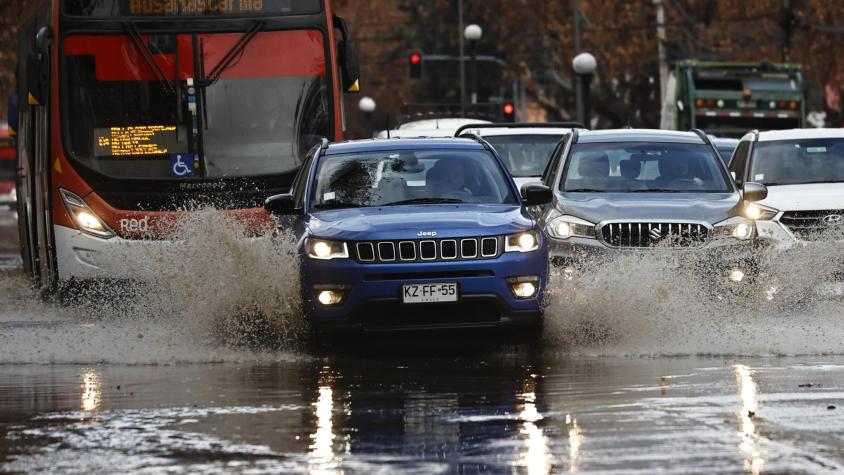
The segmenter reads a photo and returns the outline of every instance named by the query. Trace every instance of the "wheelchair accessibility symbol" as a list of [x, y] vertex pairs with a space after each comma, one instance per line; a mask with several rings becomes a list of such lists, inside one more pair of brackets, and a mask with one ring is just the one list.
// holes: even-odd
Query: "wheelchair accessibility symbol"
[[172, 154], [170, 164], [171, 174], [176, 177], [194, 177], [196, 164], [197, 164], [196, 155], [192, 154]]

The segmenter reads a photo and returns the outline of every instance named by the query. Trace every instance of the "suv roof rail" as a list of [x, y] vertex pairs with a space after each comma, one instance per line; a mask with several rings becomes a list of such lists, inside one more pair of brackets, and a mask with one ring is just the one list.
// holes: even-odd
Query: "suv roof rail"
[[455, 133], [455, 137], [459, 137], [464, 130], [469, 129], [511, 128], [513, 129], [524, 128], [569, 128], [574, 129], [578, 128], [582, 129], [586, 128], [581, 123], [572, 121], [566, 121], [564, 122], [555, 122], [533, 123], [524, 122], [514, 123], [507, 122], [503, 123], [490, 123], [468, 124], [461, 126]]

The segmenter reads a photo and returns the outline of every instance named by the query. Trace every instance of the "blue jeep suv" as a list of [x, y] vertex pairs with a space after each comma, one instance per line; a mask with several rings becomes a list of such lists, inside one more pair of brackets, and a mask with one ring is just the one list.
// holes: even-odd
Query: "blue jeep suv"
[[359, 330], [369, 331], [474, 327], [541, 326], [542, 298], [548, 275], [547, 242], [526, 207], [549, 203], [552, 194], [549, 188], [534, 183], [519, 191], [491, 146], [478, 139], [387, 139], [318, 144], [305, 161], [290, 193], [267, 199], [266, 210], [279, 217], [279, 227], [293, 231], [301, 257], [302, 297], [313, 328], [320, 332]]

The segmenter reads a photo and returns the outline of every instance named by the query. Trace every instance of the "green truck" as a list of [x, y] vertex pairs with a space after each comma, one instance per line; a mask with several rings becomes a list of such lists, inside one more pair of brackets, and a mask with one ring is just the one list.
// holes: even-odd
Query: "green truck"
[[723, 137], [739, 137], [752, 129], [766, 130], [800, 128], [804, 126], [806, 116], [805, 85], [801, 66], [796, 64], [709, 62], [686, 60], [676, 63], [667, 81], [661, 119], [661, 128], [671, 130], [701, 129], [710, 134]]

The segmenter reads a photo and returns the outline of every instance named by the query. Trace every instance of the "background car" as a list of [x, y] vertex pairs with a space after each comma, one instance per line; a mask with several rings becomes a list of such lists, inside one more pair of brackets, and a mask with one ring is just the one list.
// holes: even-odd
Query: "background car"
[[569, 133], [574, 127], [583, 128], [581, 124], [573, 122], [561, 123], [505, 123], [485, 124], [477, 123], [464, 125], [457, 130], [454, 136], [460, 136], [464, 134], [472, 134], [482, 138], [494, 147], [510, 171], [519, 187], [527, 183], [539, 181], [551, 155], [565, 134]]
[[17, 221], [16, 172], [17, 167], [14, 143], [6, 128], [0, 128], [0, 254], [9, 254], [19, 252]]
[[294, 232], [301, 255], [303, 300], [313, 327], [321, 331], [462, 328], [515, 326], [537, 328], [541, 323], [543, 291], [547, 280], [547, 242], [525, 206], [543, 204], [551, 199], [551, 191], [540, 185], [525, 188], [524, 202], [502, 162], [487, 144], [472, 139], [450, 139], [371, 140], [322, 145], [310, 154], [295, 183], [292, 193], [267, 199], [266, 208], [280, 218], [282, 228]]
[[467, 124], [486, 123], [491, 123], [488, 121], [470, 118], [433, 118], [406, 122], [400, 125], [395, 129], [382, 131], [378, 133], [377, 138], [408, 138], [431, 137], [435, 138], [442, 137], [452, 137], [459, 128]]
[[755, 218], [760, 238], [779, 246], [788, 246], [798, 242], [806, 242], [830, 239], [844, 240], [844, 129], [796, 129], [791, 130], [761, 132], [755, 131], [747, 134], [741, 140], [729, 169], [735, 174], [737, 184], [753, 181], [765, 184], [769, 191], [767, 198], [748, 207], [748, 217]]
[[754, 230], [753, 222], [742, 216], [744, 200], [754, 201], [765, 197], [765, 186], [746, 182], [743, 197], [708, 139], [702, 132], [680, 132], [627, 129], [596, 131], [582, 131], [575, 129], [555, 152], [543, 176], [543, 183], [554, 190], [554, 202], [535, 210], [540, 222], [550, 238], [552, 258], [563, 266], [578, 267], [586, 258], [627, 251], [692, 250], [699, 252], [717, 251], [725, 275], [740, 282], [745, 276]]
[[729, 165], [733, 154], [739, 142], [739, 139], [718, 137], [710, 136], [710, 140], [717, 150], [726, 164]]

